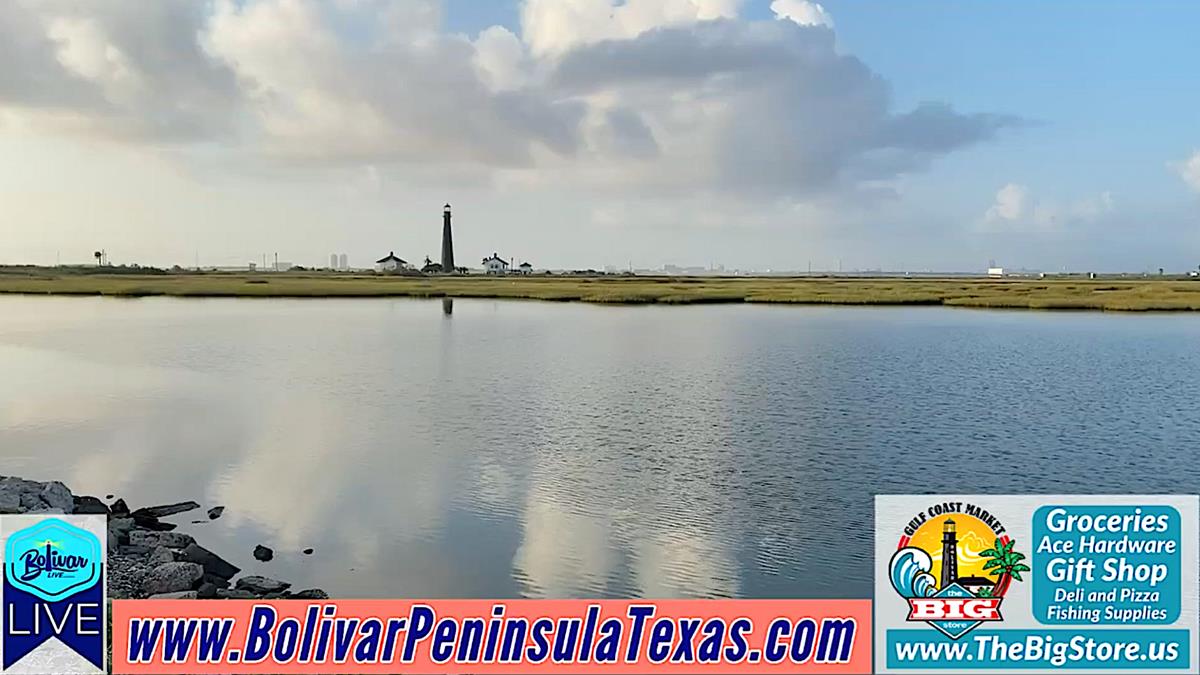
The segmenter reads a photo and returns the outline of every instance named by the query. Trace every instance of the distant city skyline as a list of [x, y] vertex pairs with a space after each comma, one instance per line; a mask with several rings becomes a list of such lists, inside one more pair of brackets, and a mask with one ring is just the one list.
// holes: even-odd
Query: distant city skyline
[[330, 253], [346, 254], [351, 267], [364, 268], [390, 250], [410, 261], [441, 259], [441, 205], [453, 203], [455, 259], [471, 264], [494, 252], [552, 269], [638, 269], [722, 265], [731, 270], [980, 271], [988, 264], [1047, 271], [1187, 271], [1200, 264], [1200, 95], [1192, 65], [1200, 61], [1200, 3], [1004, 2], [845, 0], [375, 0], [354, 3], [311, 0], [17, 1], [0, 4], [0, 263], [94, 264], [93, 252], [104, 248], [113, 264], [235, 266], [273, 256], [305, 266], [328, 266]]

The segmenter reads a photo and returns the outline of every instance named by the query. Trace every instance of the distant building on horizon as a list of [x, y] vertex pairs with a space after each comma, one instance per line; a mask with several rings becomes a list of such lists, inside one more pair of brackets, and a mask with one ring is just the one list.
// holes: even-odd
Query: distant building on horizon
[[437, 262], [433, 262], [427, 255], [424, 260], [424, 263], [420, 271], [424, 274], [434, 274], [441, 273], [443, 270], [441, 264]]
[[482, 263], [486, 274], [493, 275], [502, 275], [506, 274], [509, 268], [509, 263], [500, 257], [494, 251], [491, 257], [482, 259]]
[[348, 260], [348, 256], [345, 252], [338, 255], [338, 261], [337, 268], [338, 270], [345, 271], [349, 269]]
[[395, 272], [409, 269], [409, 264], [402, 259], [394, 255], [394, 252], [389, 252], [389, 255], [376, 261], [375, 268], [377, 272]]

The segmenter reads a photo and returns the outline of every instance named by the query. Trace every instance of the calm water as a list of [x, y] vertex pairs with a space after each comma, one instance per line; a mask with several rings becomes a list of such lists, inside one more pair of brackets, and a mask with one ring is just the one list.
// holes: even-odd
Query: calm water
[[[1128, 316], [935, 309], [768, 307], [751, 306], [615, 307], [529, 302], [455, 301], [449, 316], [441, 300], [214, 300], [0, 297], [0, 474], [63, 479], [80, 493], [124, 495], [133, 506], [188, 498], [228, 507], [219, 521], [182, 525], [202, 542], [250, 571], [323, 587], [342, 597], [627, 596], [869, 596], [872, 496], [876, 492], [1200, 492], [1200, 316]], [[275, 547], [277, 561], [260, 565], [249, 554], [257, 542]]]

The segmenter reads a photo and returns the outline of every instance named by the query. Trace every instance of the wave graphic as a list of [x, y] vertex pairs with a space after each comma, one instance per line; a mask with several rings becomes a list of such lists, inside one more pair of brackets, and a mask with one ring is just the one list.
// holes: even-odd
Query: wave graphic
[[931, 597], [936, 591], [936, 582], [930, 571], [932, 567], [932, 559], [926, 551], [913, 547], [900, 548], [892, 557], [889, 566], [889, 575], [892, 585], [901, 596], [906, 598]]

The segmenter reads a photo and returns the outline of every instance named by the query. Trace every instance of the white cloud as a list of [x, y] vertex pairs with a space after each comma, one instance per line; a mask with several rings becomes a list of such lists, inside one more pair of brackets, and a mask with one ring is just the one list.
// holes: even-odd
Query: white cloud
[[493, 26], [482, 31], [474, 42], [475, 50], [474, 62], [483, 78], [494, 91], [516, 89], [529, 83], [531, 66], [526, 50], [519, 37], [502, 26]]
[[1014, 221], [1020, 219], [1027, 210], [1028, 189], [1022, 185], [1010, 183], [998, 190], [993, 206], [989, 208], [985, 216], [988, 221]]
[[1014, 227], [1025, 227], [1042, 230], [1051, 230], [1065, 225], [1092, 222], [1112, 212], [1116, 206], [1111, 192], [1105, 191], [1093, 196], [1069, 202], [1061, 202], [1035, 197], [1026, 186], [1010, 182], [997, 191], [993, 205], [985, 212], [984, 223], [995, 226], [1002, 225], [1007, 228]]
[[822, 26], [833, 29], [834, 25], [832, 17], [821, 4], [807, 0], [773, 0], [769, 9], [775, 14], [777, 19], [784, 20], [790, 20], [800, 25], [807, 26]]
[[1200, 192], [1200, 150], [1196, 150], [1190, 158], [1177, 164], [1176, 169], [1183, 181], [1193, 190]]
[[605, 40], [629, 39], [655, 28], [693, 24], [700, 21], [736, 17], [743, 0], [582, 0], [525, 0], [521, 13], [522, 35], [535, 55], [551, 55], [560, 54], [572, 48]]
[[104, 92], [114, 98], [126, 98], [140, 88], [141, 78], [120, 48], [111, 42], [99, 22], [91, 18], [55, 17], [47, 26], [47, 36], [57, 44], [56, 55], [61, 65], [75, 75], [98, 84]]
[[805, 199], [877, 186], [924, 167], [937, 157], [988, 138], [1018, 120], [1000, 115], [959, 113], [946, 103], [927, 103], [907, 111], [893, 111], [887, 82], [862, 62], [835, 49], [834, 38], [828, 13], [813, 1], [777, 0], [771, 6], [781, 21], [750, 21], [737, 16], [743, 0], [524, 0], [519, 35], [496, 25], [473, 38], [441, 31], [441, 8], [436, 0], [240, 0], [83, 3], [48, 1], [0, 5], [0, 112], [52, 135], [71, 133], [131, 144], [175, 144], [182, 153], [257, 158], [294, 165], [376, 166], [385, 173], [492, 180], [505, 185], [550, 186], [662, 194], [703, 192]]
[[250, 113], [268, 148], [275, 154], [319, 160], [354, 161], [365, 159], [410, 162], [519, 166], [531, 163], [535, 145], [563, 155], [576, 151], [576, 130], [581, 113], [578, 105], [523, 91], [498, 91], [517, 85], [519, 58], [514, 58], [511, 44], [500, 31], [484, 34], [476, 45], [461, 36], [391, 31], [388, 23], [372, 24], [364, 20], [354, 41], [335, 27], [357, 16], [330, 15], [331, 7], [300, 0], [267, 0], [241, 5], [226, 0], [220, 3], [201, 39], [208, 53], [237, 75]]

